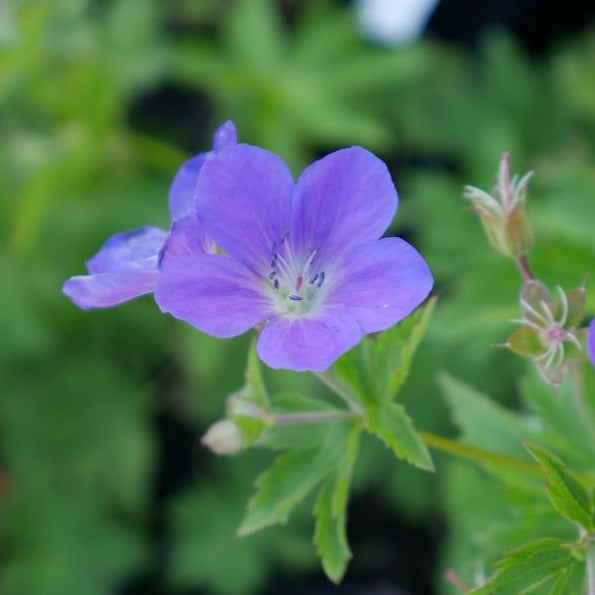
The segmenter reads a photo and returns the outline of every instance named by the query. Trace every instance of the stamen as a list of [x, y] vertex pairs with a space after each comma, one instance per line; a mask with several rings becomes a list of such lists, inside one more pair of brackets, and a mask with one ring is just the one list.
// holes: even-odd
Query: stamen
[[541, 361], [545, 360], [544, 367], [545, 369], [549, 369], [554, 358], [557, 350], [557, 346], [555, 344], [551, 344], [546, 350], [543, 354], [534, 358], [535, 361]]
[[560, 343], [557, 348], [558, 354], [556, 365], [559, 366], [561, 365], [564, 359], [565, 352], [564, 351], [564, 347], [563, 343]]
[[279, 289], [279, 280], [275, 278], [274, 283], [274, 285], [275, 289]]
[[565, 338], [569, 340], [571, 342], [577, 347], [579, 351], [582, 351], [582, 345], [578, 338], [571, 332], [570, 332], [568, 333], [567, 333]]
[[523, 319], [511, 319], [511, 322], [517, 323], [522, 325], [526, 325], [538, 331], [542, 331], [542, 327], [541, 327], [532, 321], [526, 318], [521, 318]]
[[318, 278], [319, 276], [319, 274], [317, 273], [312, 276], [311, 276], [309, 280], [309, 284], [314, 284]]
[[551, 366], [556, 356], [558, 349], [558, 345], [552, 345], [550, 349], [549, 348], [550, 354], [546, 361], [544, 365], [545, 369], [549, 369]]
[[276, 256], [277, 252], [277, 244], [275, 241], [272, 245], [272, 253], [273, 259]]
[[288, 296], [290, 300], [297, 301], [301, 301], [303, 298], [297, 295], [293, 294]]
[[555, 324], [555, 321], [551, 312], [547, 304], [544, 300], [540, 300], [540, 304], [544, 312], [549, 324]]
[[521, 298], [520, 302], [522, 307], [527, 310], [543, 323], [548, 324], [548, 320], [541, 314], [530, 305], [525, 299]]
[[320, 275], [319, 280], [317, 284], [318, 289], [319, 288], [321, 287], [323, 283], [325, 278], [325, 274], [324, 272], [320, 272]]
[[562, 315], [559, 323], [562, 328], [567, 320], [569, 309], [568, 301], [567, 297], [565, 293], [560, 286], [557, 286], [558, 292], [559, 290], [562, 306]]
[[269, 276], [269, 280], [270, 279], [272, 280], [276, 275], [277, 274], [275, 270], [272, 270]]

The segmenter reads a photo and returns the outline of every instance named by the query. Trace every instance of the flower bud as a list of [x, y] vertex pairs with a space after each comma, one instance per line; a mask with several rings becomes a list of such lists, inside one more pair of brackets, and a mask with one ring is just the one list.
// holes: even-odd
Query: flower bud
[[515, 259], [527, 254], [532, 244], [532, 234], [526, 212], [526, 189], [533, 172], [529, 172], [519, 179], [517, 175], [510, 179], [509, 155], [505, 152], [501, 159], [497, 183], [491, 194], [473, 186], [466, 186], [463, 196], [471, 201], [472, 207], [478, 214], [489, 242], [496, 250], [504, 255]]
[[245, 442], [243, 434], [233, 421], [226, 419], [216, 422], [210, 427], [200, 441], [216, 454], [232, 455], [238, 453], [244, 449]]
[[272, 418], [268, 412], [257, 402], [256, 402], [248, 390], [243, 389], [229, 396], [227, 403], [226, 410], [228, 418], [232, 420], [242, 433], [245, 441], [244, 446], [249, 446], [256, 442], [267, 428], [272, 424]]

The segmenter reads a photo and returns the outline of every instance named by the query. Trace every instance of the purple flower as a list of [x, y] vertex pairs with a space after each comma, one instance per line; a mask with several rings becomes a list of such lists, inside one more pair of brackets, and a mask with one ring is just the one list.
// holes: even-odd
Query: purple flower
[[[154, 291], [158, 279], [160, 254], [168, 237], [168, 231], [155, 227], [143, 227], [133, 231], [115, 235], [108, 239], [96, 255], [86, 263], [89, 275], [70, 277], [63, 286], [63, 291], [79, 308], [86, 309], [110, 307]], [[173, 228], [178, 230], [175, 243], [168, 252], [172, 254], [214, 251], [212, 243], [204, 233], [194, 213], [195, 191], [199, 173], [208, 156], [228, 146], [236, 144], [236, 130], [233, 122], [229, 121], [218, 128], [214, 136], [213, 152], [199, 154], [185, 162], [179, 169], [171, 185], [169, 195], [169, 207]]]
[[[406, 316], [427, 297], [433, 282], [428, 266], [414, 248], [398, 237], [379, 239], [396, 213], [398, 197], [385, 163], [359, 146], [338, 151], [310, 165], [295, 184], [288, 167], [279, 157], [258, 147], [242, 144], [223, 149], [205, 162], [197, 186], [197, 211], [207, 233], [216, 242], [224, 254], [193, 254], [168, 258], [168, 246], [154, 295], [159, 307], [202, 331], [222, 338], [240, 335], [256, 325], [263, 325], [257, 346], [259, 356], [269, 367], [319, 371], [327, 369], [335, 360], [359, 342], [365, 333], [386, 330]], [[172, 230], [172, 243], [178, 232]]]
[[595, 319], [593, 319], [590, 324], [588, 331], [588, 341], [591, 358], [593, 364], [595, 367]]

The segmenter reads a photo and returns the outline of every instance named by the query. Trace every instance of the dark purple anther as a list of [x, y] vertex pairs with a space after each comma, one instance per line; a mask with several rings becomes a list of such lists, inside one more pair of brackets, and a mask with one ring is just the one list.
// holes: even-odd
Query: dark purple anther
[[317, 272], [316, 274], [310, 277], [309, 282], [310, 284], [314, 284], [318, 278], [319, 276], [319, 274]]
[[323, 272], [321, 272], [319, 278], [319, 280], [317, 284], [317, 287], [321, 287], [324, 281], [325, 277], [325, 273]]
[[301, 299], [303, 298], [297, 295], [293, 294], [288, 296], [290, 300], [297, 301], [303, 300]]
[[275, 279], [274, 281], [274, 285], [275, 289], [279, 289], [279, 283], [278, 279]]

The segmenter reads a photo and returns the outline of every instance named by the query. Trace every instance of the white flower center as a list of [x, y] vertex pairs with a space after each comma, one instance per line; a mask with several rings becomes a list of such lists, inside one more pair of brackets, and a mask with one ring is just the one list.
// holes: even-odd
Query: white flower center
[[288, 241], [289, 235], [286, 231], [279, 242], [275, 242], [272, 247], [270, 269], [266, 282], [268, 288], [273, 298], [277, 314], [281, 316], [297, 317], [312, 311], [320, 302], [322, 297], [326, 294], [328, 283], [325, 272], [319, 269], [316, 263], [317, 250], [313, 248], [304, 254], [297, 254]]

